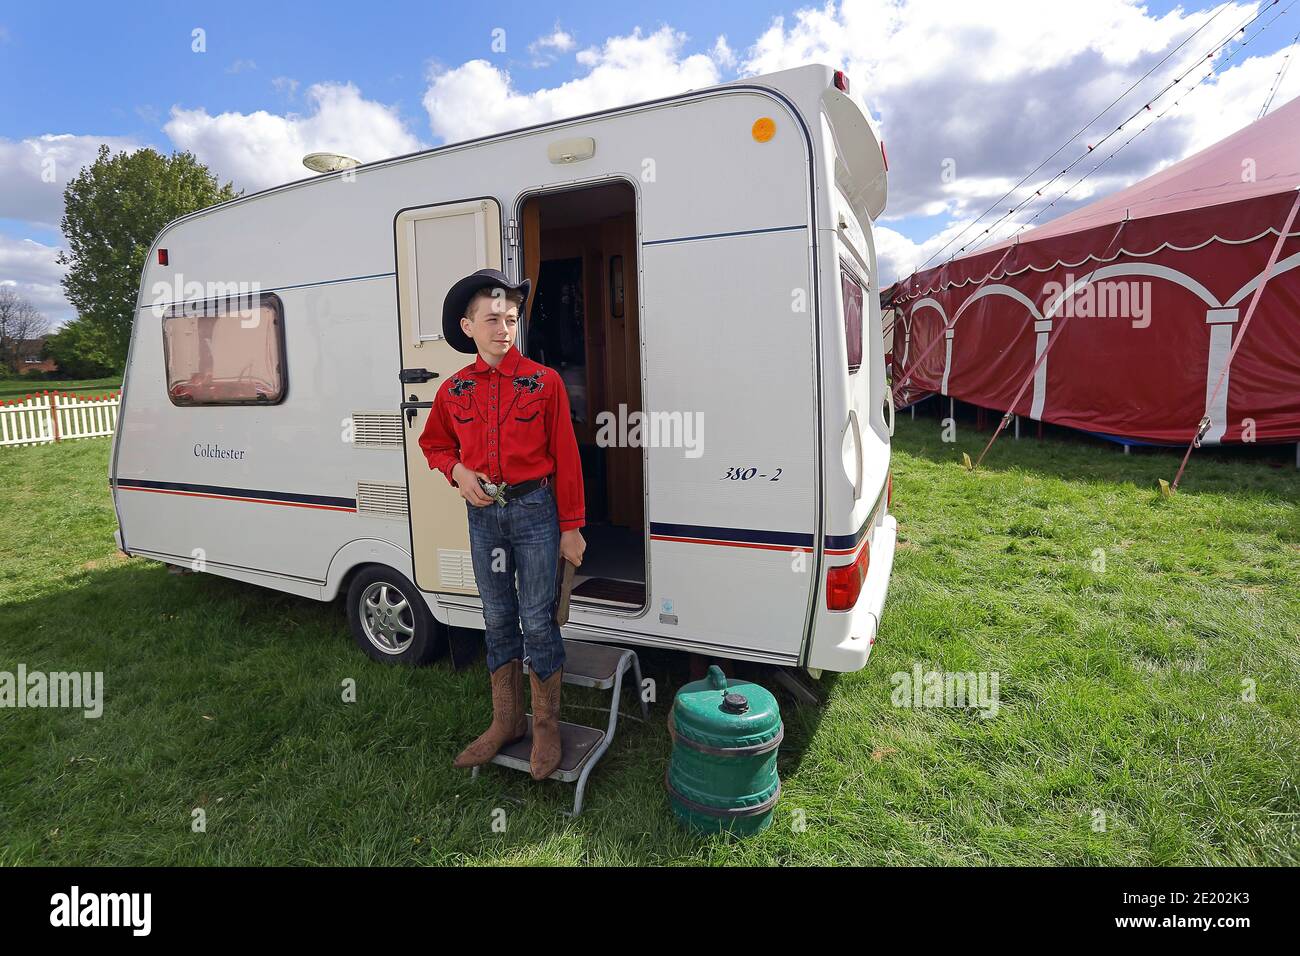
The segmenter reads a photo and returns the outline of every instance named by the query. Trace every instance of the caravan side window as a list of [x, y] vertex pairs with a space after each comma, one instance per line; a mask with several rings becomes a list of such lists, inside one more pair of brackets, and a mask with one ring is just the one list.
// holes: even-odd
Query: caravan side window
[[163, 318], [163, 339], [168, 396], [175, 406], [217, 405], [270, 405], [279, 403], [285, 395], [284, 337], [282, 304], [277, 295], [262, 293], [169, 306]]
[[862, 363], [863, 339], [863, 314], [864, 298], [863, 285], [841, 260], [842, 297], [848, 371], [852, 373], [858, 371]]

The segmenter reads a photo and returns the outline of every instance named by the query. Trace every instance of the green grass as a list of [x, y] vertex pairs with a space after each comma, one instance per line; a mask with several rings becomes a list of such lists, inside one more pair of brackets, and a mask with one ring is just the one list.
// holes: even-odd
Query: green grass
[[0, 401], [22, 399], [29, 395], [37, 395], [45, 391], [58, 392], [87, 392], [94, 395], [107, 394], [122, 389], [122, 375], [93, 379], [67, 380], [37, 380], [24, 377], [0, 378]]
[[[104, 670], [106, 713], [96, 721], [67, 710], [0, 710], [0, 864], [492, 864], [1300, 864], [1300, 477], [1286, 462], [1196, 457], [1177, 497], [1161, 499], [1154, 487], [1177, 466], [1171, 453], [1133, 454], [1076, 442], [1003, 439], [975, 474], [955, 463], [987, 438], [970, 430], [956, 446], [941, 443], [934, 421], [900, 421], [895, 446], [895, 504], [902, 535], [880, 639], [865, 671], [823, 680], [824, 708], [798, 707], [781, 695], [787, 731], [780, 762], [784, 790], [771, 831], [747, 841], [692, 836], [677, 829], [665, 799], [666, 710], [686, 668], [679, 655], [643, 654], [661, 695], [648, 724], [625, 716], [614, 745], [592, 779], [586, 813], [565, 819], [572, 788], [489, 767], [475, 783], [449, 761], [490, 716], [483, 666], [456, 674], [444, 663], [420, 670], [372, 665], [351, 644], [341, 609], [206, 575], [173, 576], [152, 562], [115, 557], [105, 476], [109, 442], [96, 440], [0, 451], [0, 670]], [[891, 675], [919, 663], [923, 669], [999, 672], [1001, 708], [992, 720], [955, 709], [910, 710], [891, 706]], [[600, 696], [565, 691], [566, 716], [594, 720]], [[356, 679], [358, 703], [341, 702], [341, 681]], [[193, 809], [206, 810], [207, 832], [191, 832]], [[505, 809], [506, 832], [492, 830], [494, 808]], [[1093, 571], [1095, 548], [1105, 552], [1105, 572]], [[1246, 679], [1255, 682], [1253, 703], [1242, 699]]]

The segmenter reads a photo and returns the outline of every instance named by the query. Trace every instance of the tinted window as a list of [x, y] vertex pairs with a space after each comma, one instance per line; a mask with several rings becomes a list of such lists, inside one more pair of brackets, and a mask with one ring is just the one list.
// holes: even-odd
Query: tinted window
[[169, 306], [163, 320], [163, 336], [168, 395], [173, 404], [184, 406], [222, 404], [274, 405], [283, 399], [285, 388], [282, 303], [274, 294], [259, 294]]
[[864, 297], [862, 285], [848, 269], [841, 265], [842, 296], [848, 371], [855, 372], [860, 368], [862, 362], [863, 340], [863, 311]]

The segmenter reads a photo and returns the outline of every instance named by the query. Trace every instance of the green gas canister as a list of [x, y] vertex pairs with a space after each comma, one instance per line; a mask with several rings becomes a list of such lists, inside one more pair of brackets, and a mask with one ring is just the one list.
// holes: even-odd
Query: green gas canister
[[706, 834], [726, 831], [743, 835], [755, 834], [769, 827], [780, 790], [776, 755], [784, 733], [778, 705], [772, 694], [760, 685], [745, 681], [729, 681], [719, 666], [710, 666], [705, 679], [684, 685], [678, 692], [668, 719], [673, 745], [666, 781], [672, 807], [679, 820], [689, 828]]

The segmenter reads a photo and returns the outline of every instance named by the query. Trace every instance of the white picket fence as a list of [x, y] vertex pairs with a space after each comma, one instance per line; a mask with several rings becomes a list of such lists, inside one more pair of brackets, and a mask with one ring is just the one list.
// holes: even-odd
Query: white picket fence
[[88, 398], [69, 393], [42, 392], [38, 395], [28, 395], [25, 399], [0, 403], [0, 447], [50, 443], [58, 441], [112, 435], [116, 424], [121, 395], [120, 391]]

